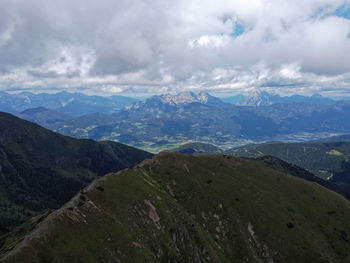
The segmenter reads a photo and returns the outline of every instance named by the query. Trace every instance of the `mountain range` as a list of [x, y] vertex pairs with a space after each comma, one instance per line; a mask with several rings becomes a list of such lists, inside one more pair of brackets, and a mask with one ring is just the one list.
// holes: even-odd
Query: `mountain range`
[[218, 98], [212, 96], [208, 93], [204, 92], [201, 92], [197, 94], [193, 92], [182, 92], [175, 95], [170, 94], [166, 94], [157, 96], [154, 96], [143, 101], [134, 103], [129, 105], [125, 107], [125, 110], [130, 111], [144, 111], [165, 110], [169, 110], [184, 106], [189, 104], [196, 103], [211, 106], [223, 106], [226, 104]]
[[15, 114], [24, 111], [28, 109], [42, 107], [59, 111], [59, 112], [73, 116], [78, 116], [98, 112], [109, 114], [114, 113], [122, 109], [129, 104], [138, 101], [137, 99], [117, 95], [108, 97], [96, 96], [89, 96], [82, 93], [75, 93], [63, 92], [48, 94], [50, 93], [41, 93], [35, 94], [28, 92], [24, 92], [16, 94], [11, 94], [4, 92], [0, 92], [0, 111], [3, 111]]
[[294, 95], [290, 96], [281, 96], [277, 94], [272, 94], [265, 91], [254, 90], [246, 96], [240, 94], [222, 99], [223, 101], [234, 105], [243, 106], [267, 106], [278, 103], [303, 103], [320, 104], [332, 102], [333, 100], [329, 98], [324, 97], [319, 94], [314, 94], [311, 96]]
[[[42, 107], [50, 109], [54, 109], [62, 113], [74, 116], [78, 116], [86, 114], [98, 112], [108, 114], [115, 113], [131, 104], [135, 104], [130, 108], [136, 108], [143, 103], [134, 103], [140, 100], [134, 98], [116, 95], [107, 97], [97, 96], [91, 96], [81, 93], [57, 92], [59, 93], [39, 93], [35, 94], [30, 92], [24, 92], [13, 94], [0, 91], [0, 110], [11, 113], [18, 113], [28, 109]], [[311, 96], [294, 95], [288, 97], [270, 93], [263, 91], [255, 90], [247, 95], [241, 94], [220, 99], [212, 96], [205, 92], [201, 92], [197, 94], [193, 92], [183, 92], [177, 95], [167, 94], [152, 97], [154, 101], [158, 100], [162, 103], [170, 105], [177, 106], [196, 102], [211, 105], [220, 105], [224, 102], [240, 106], [265, 106], [277, 103], [309, 103], [320, 104], [334, 101], [332, 99], [323, 97], [317, 93]]]
[[[225, 149], [231, 148], [236, 145], [273, 140], [290, 140], [303, 141], [321, 138], [333, 134], [350, 133], [350, 124], [347, 120], [350, 112], [350, 103], [343, 101], [328, 102], [323, 104], [307, 103], [278, 103], [267, 106], [254, 107], [250, 106], [237, 106], [222, 102], [208, 94], [197, 95], [190, 93], [176, 95], [155, 96], [141, 102], [137, 102], [128, 106], [123, 110], [111, 115], [98, 118], [94, 116], [86, 116], [84, 124], [76, 119], [54, 123], [46, 127], [57, 131], [63, 134], [80, 138], [91, 138], [97, 140], [106, 139], [115, 140], [154, 152], [175, 147], [189, 141], [197, 141], [215, 144]], [[23, 118], [36, 121], [29, 116], [22, 115]], [[47, 125], [42, 121], [41, 125]]]
[[[155, 96], [129, 104], [111, 114], [112, 110], [94, 112], [99, 109], [90, 105], [95, 97], [83, 95], [90, 100], [83, 103], [88, 108], [90, 113], [77, 116], [68, 111], [43, 107], [32, 108], [19, 112], [17, 116], [37, 123], [47, 128], [68, 136], [98, 140], [112, 140], [138, 147], [155, 153], [164, 150], [174, 148], [186, 142], [202, 142], [214, 144], [226, 149], [241, 145], [274, 140], [285, 141], [305, 141], [321, 139], [333, 134], [342, 134], [350, 132], [350, 124], [347, 120], [350, 112], [350, 101], [336, 101], [317, 95], [309, 97], [297, 95], [289, 97], [282, 97], [264, 92], [256, 92], [247, 97], [244, 106], [232, 105], [204, 92], [198, 94], [191, 92], [183, 92], [175, 95], [169, 94]], [[112, 98], [99, 98], [103, 101], [108, 100], [111, 104]], [[69, 93], [60, 95], [70, 96], [75, 95]], [[85, 109], [76, 106], [77, 111]], [[102, 103], [108, 107], [109, 103]]]

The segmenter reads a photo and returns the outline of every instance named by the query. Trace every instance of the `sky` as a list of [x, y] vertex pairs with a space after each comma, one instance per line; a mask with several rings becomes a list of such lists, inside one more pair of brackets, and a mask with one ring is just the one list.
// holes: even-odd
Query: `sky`
[[153, 0], [68, 0], [51, 1], [45, 0], [0, 0], [0, 90], [12, 92], [27, 91], [40, 92], [75, 91], [103, 95], [119, 94], [124, 95], [145, 95], [186, 91], [207, 91], [214, 94], [228, 94], [248, 93], [254, 90], [262, 90], [283, 95], [320, 93], [324, 95], [350, 96], [350, 0], [267, 0], [179, 0], [175, 1]]

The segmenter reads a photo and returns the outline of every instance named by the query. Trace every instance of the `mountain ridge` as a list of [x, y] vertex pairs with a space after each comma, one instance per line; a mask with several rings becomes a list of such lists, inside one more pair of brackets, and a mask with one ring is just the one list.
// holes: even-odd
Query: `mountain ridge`
[[336, 142], [330, 141], [332, 142], [319, 142], [293, 143], [273, 142], [248, 146], [225, 152], [229, 155], [251, 158], [264, 158], [264, 156], [274, 156], [282, 160], [291, 164], [296, 165], [329, 182], [337, 185], [345, 194], [349, 199], [350, 195], [350, 142]]
[[62, 208], [48, 216], [13, 252], [2, 258], [2, 262], [19, 262], [24, 259], [28, 262], [47, 262], [63, 260], [73, 262], [119, 261], [124, 262], [233, 262], [319, 262], [326, 261], [344, 263], [349, 259], [350, 239], [350, 203], [341, 196], [318, 185], [274, 170], [254, 161], [226, 156], [194, 156], [175, 153], [163, 153], [133, 168], [114, 174], [110, 174], [96, 181], [77, 195]]
[[258, 90], [254, 90], [245, 97], [237, 101], [235, 105], [246, 106], [267, 106], [278, 103], [303, 103], [320, 104], [333, 102], [333, 100], [329, 98], [323, 96], [319, 94], [314, 94], [310, 96], [297, 95], [287, 96], [281, 96], [277, 94], [272, 94], [265, 91]]
[[81, 93], [72, 93], [63, 91], [56, 93], [39, 93], [37, 94], [29, 92], [23, 92], [16, 94], [12, 94], [4, 92], [0, 92], [0, 110], [11, 113], [16, 114], [30, 108], [44, 107], [50, 109], [59, 111], [59, 112], [74, 116], [78, 116], [91, 113], [99, 112], [111, 114], [124, 108], [128, 104], [138, 101], [138, 99], [116, 95], [108, 97], [104, 97], [95, 95], [88, 95]]

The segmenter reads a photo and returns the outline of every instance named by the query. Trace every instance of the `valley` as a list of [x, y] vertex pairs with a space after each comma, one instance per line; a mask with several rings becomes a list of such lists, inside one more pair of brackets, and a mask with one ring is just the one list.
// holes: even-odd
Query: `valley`
[[[188, 142], [202, 142], [216, 145], [224, 150], [245, 145], [270, 141], [303, 142], [326, 138], [332, 135], [340, 135], [350, 132], [350, 125], [347, 120], [350, 109], [350, 103], [346, 101], [334, 101], [321, 96], [307, 97], [281, 97], [276, 101], [270, 99], [265, 103], [260, 102], [274, 96], [267, 93], [261, 94], [254, 94], [249, 97], [250, 103], [244, 106], [227, 103], [207, 93], [182, 92], [176, 95], [165, 94], [132, 103], [111, 114], [112, 108], [108, 111], [97, 112], [75, 116], [71, 116], [56, 109], [50, 109], [43, 107], [25, 110], [17, 114], [17, 116], [37, 123], [47, 128], [68, 136], [98, 140], [109, 140], [121, 142], [154, 153], [174, 148]], [[90, 103], [91, 97], [86, 103]], [[99, 110], [92, 107], [91, 110]]]

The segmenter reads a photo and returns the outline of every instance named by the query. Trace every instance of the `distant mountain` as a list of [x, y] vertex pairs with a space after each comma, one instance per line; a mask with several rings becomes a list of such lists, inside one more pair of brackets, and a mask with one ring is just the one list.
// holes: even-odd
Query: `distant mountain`
[[117, 112], [122, 109], [127, 105], [138, 101], [137, 99], [121, 96], [104, 97], [96, 96], [89, 96], [80, 94], [77, 96], [72, 98], [70, 102], [63, 106], [57, 109], [60, 111], [67, 114], [75, 116], [79, 116], [94, 113], [98, 113], [111, 114]]
[[16, 107], [13, 105], [15, 104], [14, 97], [6, 92], [0, 91], [0, 111], [3, 111], [11, 113], [16, 113], [20, 111], [27, 109], [25, 108], [21, 108], [20, 110], [16, 110]]
[[147, 110], [151, 109], [154, 110], [155, 108], [162, 109], [176, 108], [182, 106], [193, 103], [200, 103], [205, 105], [214, 106], [222, 106], [226, 104], [218, 98], [212, 96], [208, 93], [204, 92], [197, 94], [193, 92], [182, 92], [175, 95], [170, 94], [166, 94], [152, 97], [143, 101], [132, 104], [127, 106], [125, 110]]
[[201, 92], [198, 94], [191, 92], [182, 92], [176, 95], [166, 94], [152, 97], [141, 102], [134, 98], [119, 96], [101, 97], [103, 96], [90, 96], [80, 93], [61, 92], [53, 94], [43, 93], [35, 94], [28, 92], [24, 92], [17, 94], [11, 94], [4, 92], [0, 92], [0, 110], [11, 113], [17, 114], [27, 109], [42, 107], [55, 110], [73, 116], [79, 116], [98, 112], [106, 114], [113, 114], [125, 108], [127, 105], [132, 104], [125, 109], [129, 110], [146, 109], [150, 110], [157, 107], [161, 110], [168, 110], [172, 108], [180, 107], [192, 103], [199, 103], [211, 106], [222, 106], [227, 103], [244, 106], [266, 106], [278, 103], [303, 103], [320, 104], [333, 102], [330, 98], [325, 98], [318, 94], [309, 97], [298, 95], [287, 97], [283, 97], [265, 92], [256, 90], [247, 96], [241, 94], [226, 98], [219, 99], [205, 92]]
[[194, 142], [192, 143], [187, 143], [173, 149], [168, 150], [171, 152], [178, 152], [188, 154], [219, 154], [224, 152], [218, 147], [214, 145], [206, 143]]
[[277, 103], [301, 103], [320, 104], [333, 102], [333, 100], [329, 98], [324, 97], [319, 94], [315, 94], [309, 97], [307, 96], [297, 95], [281, 97], [280, 95], [271, 94], [265, 91], [262, 91], [256, 90], [251, 93], [243, 100], [241, 100], [233, 104], [244, 106], [268, 106]]
[[[60, 209], [47, 216], [34, 230], [24, 237], [24, 241], [14, 247], [23, 237], [23, 232], [16, 233], [3, 240], [1, 251], [6, 253], [1, 260], [6, 263], [17, 262], [136, 262], [254, 262], [282, 262], [286, 263], [305, 262], [335, 262], [344, 263], [350, 261], [350, 202], [340, 195], [317, 184], [297, 177], [300, 170], [294, 167], [288, 173], [269, 168], [264, 163], [272, 160], [256, 161], [236, 158], [228, 156], [194, 156], [175, 153], [164, 153], [131, 169], [125, 170], [117, 174], [110, 174], [96, 181], [82, 191]], [[307, 173], [301, 171], [302, 175], [308, 177]], [[288, 171], [288, 165], [282, 168]]]
[[318, 142], [330, 143], [335, 142], [350, 142], [350, 134], [345, 134], [343, 135], [333, 136], [322, 139], [316, 140]]
[[275, 140], [281, 140], [308, 141], [327, 136], [327, 134], [344, 133], [350, 132], [350, 123], [348, 119], [350, 112], [350, 103], [342, 101], [322, 104], [298, 103], [278, 103], [267, 106], [236, 106], [225, 103], [218, 105], [210, 105], [198, 102], [184, 103], [183, 101], [176, 104], [171, 100], [164, 102], [158, 95], [144, 101], [133, 104], [125, 110], [111, 115], [104, 115], [98, 114], [82, 116], [70, 119], [59, 125], [50, 128], [65, 135], [81, 138], [89, 138], [97, 140], [114, 140], [148, 150], [156, 153], [166, 149], [171, 149], [189, 141], [200, 141], [206, 143], [212, 143], [224, 149], [231, 148], [236, 145]]
[[43, 93], [35, 94], [28, 92], [24, 92], [17, 94], [9, 94], [4, 92], [0, 92], [0, 110], [11, 113], [18, 113], [28, 109], [42, 107], [59, 111], [59, 112], [74, 116], [78, 116], [98, 112], [109, 114], [114, 113], [122, 109], [129, 104], [138, 101], [137, 99], [121, 96], [102, 97], [100, 96], [90, 96], [80, 93], [75, 93], [61, 92], [53, 94]]
[[280, 101], [281, 99], [282, 98], [278, 95], [274, 95], [264, 91], [260, 91], [256, 90], [248, 94], [248, 95], [243, 101], [239, 103], [239, 105], [244, 106], [267, 106], [275, 103]]
[[246, 98], [247, 97], [241, 94], [238, 94], [238, 95], [222, 98], [220, 99], [224, 102], [229, 103], [234, 105], [238, 105], [242, 103]]
[[[72, 118], [66, 121], [62, 124], [56, 123], [49, 128], [57, 132], [75, 137], [82, 138], [94, 138], [93, 134], [93, 130], [99, 127], [104, 127], [109, 125], [113, 125], [118, 119], [114, 116], [101, 113], [94, 113]], [[109, 138], [99, 137], [98, 140], [104, 140]]]
[[[176, 95], [169, 94], [151, 97], [143, 101], [133, 103], [121, 110], [111, 114], [101, 113], [91, 113], [69, 118], [58, 114], [64, 110], [70, 113], [69, 107], [74, 105], [72, 101], [62, 108], [49, 112], [41, 108], [22, 113], [21, 117], [30, 120], [62, 134], [78, 138], [88, 138], [98, 140], [114, 140], [141, 148], [156, 153], [160, 151], [173, 148], [190, 141], [200, 141], [206, 143], [212, 143], [224, 149], [245, 144], [276, 140], [287, 141], [305, 141], [316, 140], [332, 134], [345, 134], [350, 132], [350, 123], [348, 119], [350, 112], [350, 102], [344, 101], [336, 101], [320, 103], [315, 103], [316, 99], [323, 100], [318, 95], [304, 98], [313, 98], [314, 103], [302, 102], [274, 103], [263, 107], [264, 101], [256, 102], [261, 106], [238, 106], [223, 102], [219, 99], [205, 93], [196, 94], [191, 92], [184, 92]], [[301, 102], [300, 96], [293, 97], [281, 97], [284, 101], [294, 99]], [[84, 108], [77, 105], [77, 109]], [[265, 94], [269, 99], [269, 94]], [[90, 109], [90, 105], [85, 107]], [[95, 108], [91, 107], [91, 112]]]
[[334, 101], [330, 98], [324, 97], [322, 95], [318, 94], [314, 94], [311, 96], [294, 95], [292, 96], [286, 97], [282, 97], [282, 103], [306, 103], [317, 104], [330, 103]]
[[[208, 105], [200, 103], [191, 103], [176, 107], [161, 103], [153, 104], [153, 99], [139, 107], [129, 109], [114, 115], [115, 121], [111, 124], [98, 126], [88, 131], [89, 138], [98, 140], [102, 138], [106, 138], [118, 141], [155, 152], [159, 150], [165, 150], [164, 146], [169, 144], [168, 150], [175, 147], [171, 143], [177, 144], [184, 143], [189, 140], [213, 143], [220, 145], [243, 139], [262, 136], [276, 136], [278, 133], [278, 128], [274, 121], [247, 110], [238, 108], [230, 105], [221, 107]], [[59, 130], [63, 134], [75, 136], [80, 133], [75, 135], [70, 133], [70, 128], [64, 128]]]
[[[53, 209], [59, 207], [73, 197], [75, 193], [95, 179], [109, 172], [115, 172], [134, 165], [147, 158], [153, 156], [148, 153], [122, 144], [108, 141], [100, 142], [89, 140], [79, 140], [64, 136], [45, 129], [37, 125], [6, 113], [0, 113], [0, 236], [22, 223], [30, 217], [42, 212], [46, 209]], [[32, 110], [33, 114], [40, 113], [42, 109]]]
[[16, 115], [23, 119], [34, 122], [46, 128], [59, 132], [64, 129], [65, 133], [73, 136], [78, 133], [80, 138], [87, 138], [84, 134], [85, 130], [87, 134], [87, 132], [92, 129], [102, 125], [108, 125], [113, 123], [117, 120], [114, 116], [101, 113], [94, 113], [78, 116], [73, 117], [55, 110], [48, 109], [43, 107], [40, 107], [32, 109], [28, 109]]
[[57, 125], [58, 126], [63, 125], [64, 122], [72, 118], [72, 117], [68, 115], [55, 110], [44, 108], [46, 107], [36, 107], [38, 108], [33, 108], [25, 110], [16, 115], [21, 118], [29, 121], [34, 122], [46, 128], [50, 129], [56, 126]]

